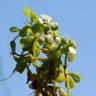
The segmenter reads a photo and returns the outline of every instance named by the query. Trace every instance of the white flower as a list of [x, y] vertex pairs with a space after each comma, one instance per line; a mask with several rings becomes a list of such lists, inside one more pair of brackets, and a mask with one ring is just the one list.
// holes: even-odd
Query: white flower
[[76, 49], [72, 48], [74, 47], [70, 47], [68, 48], [69, 50], [68, 54], [73, 55], [73, 56], [76, 55], [77, 52]]
[[50, 24], [49, 23], [51, 22], [52, 18], [49, 16], [45, 14], [41, 14], [41, 18], [43, 22], [44, 23]]
[[39, 23], [43, 24], [43, 21], [40, 17], [39, 19]]
[[45, 41], [49, 42], [47, 43], [52, 43], [53, 41], [53, 37], [49, 34], [45, 36]]
[[62, 44], [61, 43], [61, 38], [60, 37], [56, 37], [56, 39], [55, 40], [58, 45]]

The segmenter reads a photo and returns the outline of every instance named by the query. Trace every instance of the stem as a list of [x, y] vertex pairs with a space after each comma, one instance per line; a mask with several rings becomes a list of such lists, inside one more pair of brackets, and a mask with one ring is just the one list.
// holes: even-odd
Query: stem
[[14, 41], [19, 37], [19, 33], [16, 37], [14, 37], [13, 41]]
[[53, 87], [54, 95], [55, 96], [56, 94], [56, 81], [54, 81], [53, 85], [54, 89]]
[[64, 63], [64, 67], [63, 65], [64, 69], [65, 81], [65, 83], [67, 87], [67, 96], [70, 96], [70, 92], [69, 85], [69, 80], [67, 79], [68, 77], [67, 73], [66, 75], [67, 63], [67, 55], [65, 55]]

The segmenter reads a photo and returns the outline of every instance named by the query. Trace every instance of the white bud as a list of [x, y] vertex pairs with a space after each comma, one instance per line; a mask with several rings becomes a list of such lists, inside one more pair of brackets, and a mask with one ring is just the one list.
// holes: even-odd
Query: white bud
[[55, 40], [58, 45], [62, 44], [61, 43], [61, 38], [60, 37], [56, 37], [56, 39]]
[[51, 22], [52, 18], [49, 16], [45, 14], [43, 14], [42, 13], [41, 18], [43, 22], [44, 23], [50, 24], [49, 23]]
[[53, 42], [53, 37], [49, 34], [45, 36], [45, 40], [46, 42], [51, 43]]
[[77, 52], [76, 49], [72, 48], [74, 47], [69, 47], [69, 51], [68, 54], [72, 55], [76, 55]]
[[43, 21], [40, 17], [39, 19], [39, 23], [43, 24]]

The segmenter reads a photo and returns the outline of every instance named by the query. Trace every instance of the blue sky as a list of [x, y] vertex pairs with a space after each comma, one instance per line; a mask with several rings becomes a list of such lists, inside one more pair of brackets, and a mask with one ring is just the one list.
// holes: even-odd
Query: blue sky
[[[15, 63], [13, 59], [10, 55], [10, 49], [9, 42], [11, 39], [15, 34], [10, 33], [9, 30], [10, 26], [15, 25], [21, 27], [25, 24], [27, 20], [23, 15], [22, 10], [23, 12], [24, 5], [27, 5], [32, 8], [32, 10], [38, 14], [45, 13], [53, 17], [53, 20], [58, 22], [60, 26], [60, 34], [62, 34], [65, 32], [74, 40], [75, 40], [78, 47], [78, 53], [75, 60], [72, 64], [70, 64], [69, 68], [71, 71], [79, 73], [81, 76], [81, 82], [75, 86], [75, 88], [71, 91], [72, 95], [73, 96], [95, 96], [96, 94], [96, 73], [95, 75], [96, 69], [96, 61], [95, 57], [96, 53], [96, 0], [1, 0], [0, 5], [0, 79], [10, 75], [15, 66]], [[2, 82], [0, 82], [0, 96], [28, 96], [28, 95], [31, 91], [25, 83], [26, 83], [26, 80], [25, 73], [21, 75], [17, 73], [13, 76], [13, 77], [6, 81]]]

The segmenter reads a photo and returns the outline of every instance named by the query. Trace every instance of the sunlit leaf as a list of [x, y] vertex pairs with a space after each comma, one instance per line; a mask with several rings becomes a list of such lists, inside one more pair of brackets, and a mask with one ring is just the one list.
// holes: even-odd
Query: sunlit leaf
[[74, 81], [74, 82], [79, 83], [80, 82], [80, 78], [79, 74], [70, 72], [69, 74]]
[[32, 33], [32, 28], [27, 28], [27, 35], [30, 36], [34, 35], [33, 31]]
[[59, 72], [59, 74], [57, 78], [56, 79], [57, 82], [65, 82], [65, 79], [64, 72]]
[[27, 6], [26, 5], [23, 11], [24, 15], [28, 17], [31, 16], [32, 12], [30, 8]]

